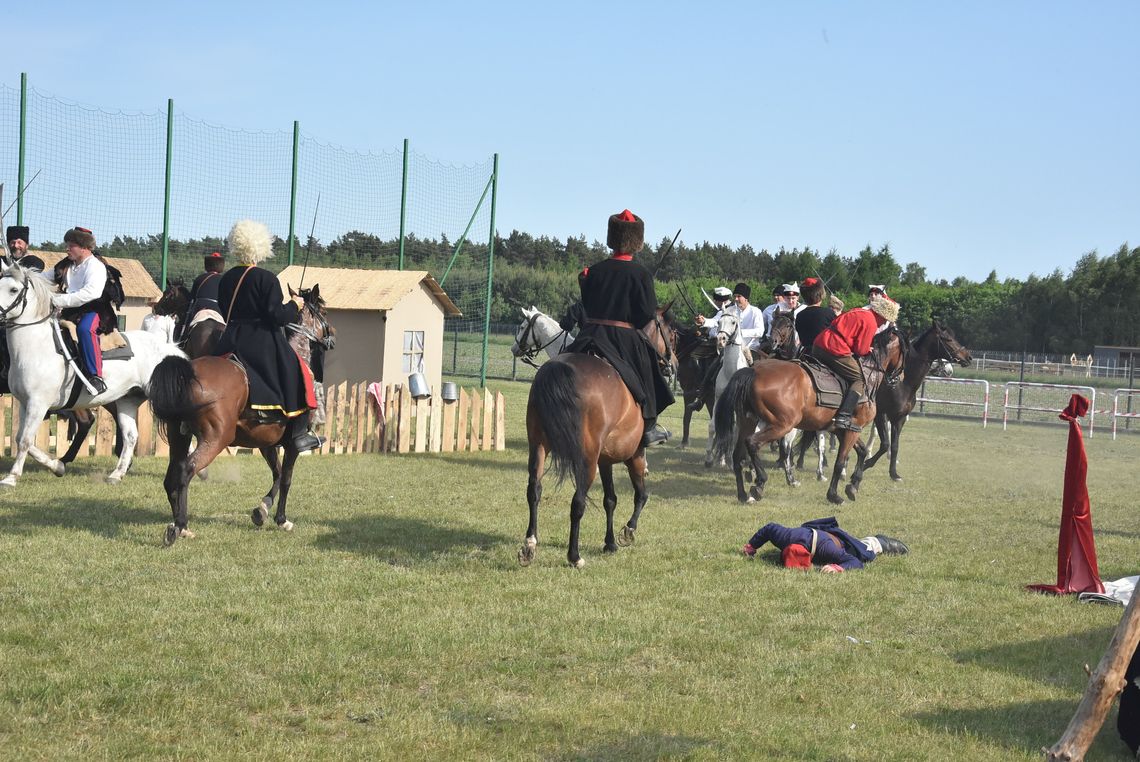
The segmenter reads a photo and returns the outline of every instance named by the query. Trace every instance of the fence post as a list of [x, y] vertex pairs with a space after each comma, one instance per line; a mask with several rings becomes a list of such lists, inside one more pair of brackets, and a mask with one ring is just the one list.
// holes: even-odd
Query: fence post
[[172, 182], [172, 150], [173, 130], [172, 126], [173, 112], [173, 99], [168, 99], [166, 149], [165, 184], [163, 219], [162, 253], [161, 258], [161, 281], [160, 286], [164, 291], [167, 287], [168, 269], [168, 261], [170, 230], [169, 226], [171, 186]]
[[404, 270], [405, 236], [406, 208], [409, 147], [409, 140], [404, 138], [403, 145], [403, 163], [401, 193], [400, 220], [398, 250], [398, 270]]
[[297, 196], [298, 159], [299, 149], [299, 121], [294, 120], [293, 127], [292, 162], [288, 241], [288, 264], [292, 265], [294, 261], [295, 241], [295, 217]]
[[492, 296], [494, 251], [494, 245], [497, 201], [498, 169], [498, 154], [495, 152], [493, 161], [492, 190], [488, 252], [486, 307], [484, 320], [480, 382], [482, 387], [486, 388], [486, 380], [488, 353], [488, 345]]
[[24, 217], [24, 198], [23, 194], [25, 171], [26, 143], [27, 80], [26, 73], [21, 73], [20, 109], [19, 116], [18, 178], [17, 183], [17, 206], [16, 225], [23, 225]]

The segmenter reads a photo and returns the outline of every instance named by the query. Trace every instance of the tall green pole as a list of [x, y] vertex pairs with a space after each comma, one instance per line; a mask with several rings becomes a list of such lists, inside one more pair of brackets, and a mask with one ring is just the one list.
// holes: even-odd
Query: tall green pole
[[169, 243], [169, 224], [172, 177], [173, 112], [173, 99], [168, 99], [165, 184], [161, 272], [161, 283], [164, 290], [167, 286]]
[[405, 243], [405, 231], [407, 192], [409, 148], [409, 140], [404, 138], [403, 147], [403, 161], [402, 182], [399, 237], [398, 248], [398, 269], [402, 271], [404, 267]]
[[482, 348], [482, 357], [480, 375], [480, 387], [486, 387], [486, 379], [488, 355], [488, 347], [492, 294], [495, 231], [498, 177], [498, 155], [496, 152], [493, 163], [493, 187], [492, 192], [488, 254], [486, 301]]
[[295, 120], [293, 126], [293, 142], [292, 165], [291, 192], [289, 219], [288, 246], [288, 264], [292, 266], [294, 259], [295, 241], [294, 237], [297, 196], [299, 130], [299, 122]]
[[26, 127], [27, 83], [27, 73], [21, 73], [21, 86], [19, 122], [19, 151], [18, 155], [17, 210], [16, 225], [23, 225], [24, 217], [24, 198], [23, 194], [25, 171]]

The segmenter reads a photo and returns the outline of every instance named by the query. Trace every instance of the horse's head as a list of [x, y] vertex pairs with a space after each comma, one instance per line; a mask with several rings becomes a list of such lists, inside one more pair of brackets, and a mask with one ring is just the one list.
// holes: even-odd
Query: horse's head
[[718, 321], [716, 339], [718, 352], [723, 352], [727, 346], [741, 343], [739, 333], [740, 319], [734, 312], [725, 312]]
[[0, 322], [17, 322], [19, 318], [24, 318], [21, 322], [25, 323], [37, 321], [47, 317], [51, 311], [51, 300], [46, 281], [30, 271], [13, 262], [0, 273]]
[[170, 316], [178, 320], [184, 316], [189, 305], [189, 292], [181, 278], [170, 278], [166, 289], [152, 309], [156, 315], [163, 315]]
[[770, 339], [774, 356], [783, 359], [791, 359], [795, 354], [796, 333], [793, 313], [789, 311], [777, 311], [773, 318]]
[[331, 350], [336, 347], [335, 330], [327, 320], [327, 306], [319, 290], [319, 284], [315, 284], [311, 289], [301, 289], [298, 295], [302, 298], [304, 305], [301, 316], [301, 325], [313, 333], [312, 341], [320, 345], [323, 350]]
[[937, 345], [935, 358], [957, 363], [963, 367], [968, 367], [972, 362], [972, 358], [968, 350], [957, 341], [953, 331], [940, 325], [937, 320], [933, 320], [932, 329], [937, 338]]
[[537, 325], [544, 316], [533, 304], [530, 308], [522, 307], [523, 320], [516, 331], [514, 343], [511, 348], [512, 355], [517, 358], [532, 358], [541, 350], [543, 343], [538, 334], [539, 330]]
[[658, 308], [653, 320], [644, 330], [658, 356], [658, 362], [665, 376], [670, 377], [675, 376], [678, 365], [678, 360], [676, 348], [679, 325], [675, 317], [671, 312], [672, 300], [663, 307]]

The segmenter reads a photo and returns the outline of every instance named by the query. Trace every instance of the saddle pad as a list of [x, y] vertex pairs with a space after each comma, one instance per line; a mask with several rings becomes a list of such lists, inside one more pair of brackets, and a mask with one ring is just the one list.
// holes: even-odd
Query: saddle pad
[[821, 407], [839, 409], [846, 387], [837, 375], [809, 354], [803, 358], [795, 361], [807, 374], [811, 380], [816, 393], [816, 404]]
[[118, 337], [120, 340], [117, 345], [110, 349], [108, 349], [105, 343], [101, 341], [102, 357], [104, 361], [119, 360], [128, 360], [135, 356], [129, 341], [125, 336], [116, 330], [111, 336]]
[[[101, 355], [104, 360], [125, 360], [130, 359], [134, 356], [133, 351], [126, 337], [116, 329], [109, 334], [99, 334]], [[78, 352], [77, 333], [77, 325], [71, 321], [59, 320], [62, 335], [68, 340], [69, 354], [76, 356]]]
[[197, 312], [187, 328], [192, 328], [198, 324], [208, 320], [212, 320], [220, 324], [225, 325], [225, 319], [220, 313], [215, 310], [209, 309], [202, 309]]

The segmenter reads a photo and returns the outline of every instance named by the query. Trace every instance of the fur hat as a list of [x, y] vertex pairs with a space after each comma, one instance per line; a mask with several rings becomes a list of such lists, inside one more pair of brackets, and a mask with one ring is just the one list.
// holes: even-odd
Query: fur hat
[[893, 322], [897, 321], [899, 310], [899, 304], [885, 295], [873, 295], [870, 300], [869, 306], [872, 311], [889, 322]]
[[824, 284], [818, 278], [807, 278], [804, 282], [801, 294], [802, 299], [806, 304], [813, 305], [819, 304], [822, 300], [825, 290]]
[[886, 295], [886, 289], [885, 285], [879, 284], [868, 284], [868, 293], [871, 294], [879, 293], [880, 294]]
[[65, 244], [74, 244], [84, 249], [91, 250], [95, 249], [96, 245], [96, 240], [91, 230], [81, 227], [76, 226], [65, 233], [64, 240]]
[[843, 312], [845, 305], [842, 299], [835, 295], [830, 296], [829, 306], [837, 315]]
[[30, 254], [27, 254], [18, 260], [18, 264], [24, 269], [33, 270], [37, 272], [43, 272], [45, 265], [44, 261], [38, 256]]
[[220, 252], [214, 252], [204, 257], [204, 266], [207, 271], [216, 272], [221, 272], [225, 264], [225, 258]]
[[6, 241], [10, 243], [11, 242], [18, 239], [26, 242], [30, 242], [30, 230], [28, 226], [14, 225], [12, 226], [8, 226], [6, 230]]
[[733, 294], [742, 296], [746, 299], [750, 299], [751, 289], [747, 283], [741, 282], [736, 284], [733, 290]]
[[251, 220], [241, 220], [234, 224], [227, 238], [227, 246], [230, 252], [239, 263], [249, 265], [255, 265], [272, 256], [272, 237], [268, 228], [262, 223]]
[[614, 251], [619, 253], [636, 254], [642, 250], [644, 243], [644, 221], [626, 208], [622, 213], [611, 215], [608, 221], [607, 246]]
[[812, 566], [811, 559], [811, 553], [803, 546], [797, 543], [793, 543], [784, 548], [781, 556], [783, 564], [786, 568], [792, 568], [810, 570]]

